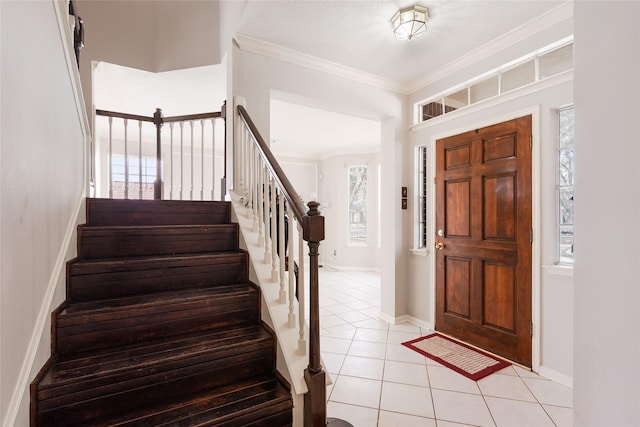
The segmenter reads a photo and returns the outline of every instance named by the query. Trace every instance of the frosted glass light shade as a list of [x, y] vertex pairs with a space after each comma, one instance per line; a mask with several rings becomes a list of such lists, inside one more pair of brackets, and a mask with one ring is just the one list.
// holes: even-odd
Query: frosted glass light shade
[[427, 8], [422, 6], [414, 5], [412, 7], [401, 9], [393, 16], [392, 21], [395, 37], [398, 39], [411, 40], [420, 36], [426, 31], [426, 24], [429, 18]]

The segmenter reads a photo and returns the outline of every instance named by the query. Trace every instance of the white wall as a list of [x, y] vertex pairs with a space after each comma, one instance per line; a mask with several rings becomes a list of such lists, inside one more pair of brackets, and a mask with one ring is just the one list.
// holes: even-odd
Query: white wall
[[574, 423], [578, 426], [640, 426], [640, 239], [640, 169], [638, 165], [640, 158], [640, 26], [640, 2], [624, 2], [575, 2], [575, 163], [575, 244]]
[[[321, 164], [322, 183], [320, 200], [324, 208], [322, 212], [325, 216], [326, 230], [326, 238], [323, 244], [323, 263], [338, 268], [364, 270], [379, 270], [379, 254], [380, 250], [378, 234], [379, 217], [378, 212], [378, 174], [379, 154], [360, 154], [358, 155], [343, 155], [331, 157], [323, 160]], [[349, 229], [348, 224], [348, 170], [349, 166], [367, 166], [367, 190], [366, 199], [367, 221], [367, 246], [356, 246], [348, 244]]]
[[81, 60], [81, 73], [86, 105], [90, 112], [93, 104], [91, 87], [92, 83], [92, 61], [102, 61], [148, 71], [157, 72], [196, 67], [220, 63], [219, 1], [182, 1], [178, 2], [158, 1], [129, 1], [75, 0], [77, 12], [83, 19], [85, 30], [85, 46], [82, 51]]
[[[29, 384], [50, 353], [50, 313], [65, 297], [65, 275], [64, 262], [72, 256], [75, 249], [73, 238], [78, 211], [82, 204], [84, 193], [85, 118], [72, 93], [76, 81], [71, 73], [76, 60], [64, 52], [64, 42], [57, 23], [56, 8], [66, 15], [66, 2], [42, 1], [35, 2], [1, 1], [0, 6], [2, 34], [1, 47], [1, 84], [0, 209], [0, 417], [3, 426], [28, 426]], [[39, 30], [26, 32], [25, 25]]]
[[[233, 71], [232, 82], [234, 95], [243, 97], [246, 101], [246, 108], [265, 140], [269, 141], [270, 106], [271, 92], [278, 91], [313, 100], [327, 108], [353, 115], [381, 121], [382, 200], [399, 200], [400, 188], [403, 184], [399, 165], [403, 164], [403, 152], [401, 148], [406, 145], [408, 140], [406, 119], [409, 115], [405, 108], [405, 96], [365, 84], [249, 52], [233, 47]], [[384, 203], [381, 218], [383, 226], [381, 264], [381, 311], [385, 317], [393, 319], [404, 313], [405, 259], [400, 252], [403, 238], [400, 203]], [[321, 244], [320, 251], [325, 249]]]

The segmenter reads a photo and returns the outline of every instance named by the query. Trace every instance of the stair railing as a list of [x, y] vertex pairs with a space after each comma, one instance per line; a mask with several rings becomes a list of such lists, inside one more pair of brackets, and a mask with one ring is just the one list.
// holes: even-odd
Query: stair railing
[[[308, 351], [305, 339], [305, 289], [304, 240], [309, 247], [309, 330], [308, 365], [304, 372], [304, 378], [308, 390], [304, 397], [304, 426], [326, 426], [326, 375], [322, 368], [320, 358], [318, 248], [324, 237], [324, 218], [318, 209], [319, 203], [315, 201], [307, 202], [307, 210], [244, 107], [238, 104], [237, 110], [240, 120], [236, 141], [235, 164], [239, 166], [236, 175], [243, 197], [244, 206], [250, 209], [254, 232], [258, 233], [258, 245], [263, 246], [265, 253], [264, 263], [271, 263], [271, 280], [280, 284], [280, 304], [289, 304], [288, 312], [289, 328], [296, 328], [295, 298], [298, 303], [298, 325], [299, 331], [298, 352], [304, 354]], [[298, 264], [294, 263], [294, 230], [289, 230], [293, 222], [297, 223], [298, 245]], [[288, 286], [284, 281], [288, 270]], [[286, 254], [290, 248], [292, 254]], [[298, 268], [297, 274], [292, 273]]]
[[[216, 130], [216, 121], [221, 120], [225, 121], [224, 113], [226, 106], [226, 101], [220, 111], [180, 116], [164, 117], [159, 107], [152, 116], [145, 116], [97, 109], [95, 115], [106, 117], [108, 121], [107, 154], [108, 198], [136, 199], [151, 198], [150, 173], [155, 172], [153, 179], [153, 199], [186, 200], [215, 200], [216, 150], [217, 145]], [[219, 198], [223, 201], [226, 193], [226, 166], [221, 181]], [[151, 140], [149, 129], [145, 127], [145, 123], [151, 123], [155, 128], [155, 140]], [[131, 138], [129, 134], [130, 122], [134, 122], [138, 137]], [[211, 150], [211, 159], [205, 162], [205, 146]], [[145, 156], [153, 142], [155, 142], [155, 153]], [[223, 149], [222, 164], [226, 155], [226, 143], [223, 136]], [[169, 147], [169, 154], [163, 156], [162, 146]], [[168, 123], [169, 131], [163, 134], [162, 130], [164, 123]], [[167, 178], [163, 180], [163, 165], [168, 171]], [[165, 185], [169, 187], [166, 192]]]

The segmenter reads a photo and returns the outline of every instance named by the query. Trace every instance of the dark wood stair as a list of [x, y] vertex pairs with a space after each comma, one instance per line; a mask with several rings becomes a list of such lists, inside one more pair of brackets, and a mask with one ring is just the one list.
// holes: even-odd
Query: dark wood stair
[[230, 205], [225, 202], [143, 201], [87, 199], [87, 224], [78, 228], [78, 258], [67, 264], [67, 300], [52, 314], [52, 356], [31, 385], [31, 426], [288, 426], [292, 424], [292, 401], [289, 387], [275, 370], [276, 344], [274, 333], [260, 320], [260, 290], [248, 280], [248, 254], [238, 248], [238, 226], [230, 222]]

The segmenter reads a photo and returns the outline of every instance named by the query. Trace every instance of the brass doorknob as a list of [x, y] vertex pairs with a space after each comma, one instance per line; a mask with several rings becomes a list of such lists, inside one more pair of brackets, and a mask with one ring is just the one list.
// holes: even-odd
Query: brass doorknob
[[435, 244], [435, 248], [438, 250], [443, 250], [445, 248], [445, 244], [441, 242], [439, 242]]

